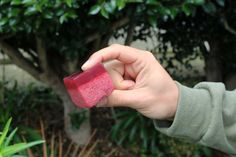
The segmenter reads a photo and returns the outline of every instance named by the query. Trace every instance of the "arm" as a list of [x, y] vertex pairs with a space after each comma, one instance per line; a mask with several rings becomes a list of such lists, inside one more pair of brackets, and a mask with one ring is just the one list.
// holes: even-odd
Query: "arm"
[[[148, 118], [155, 119], [156, 128], [167, 135], [185, 139], [194, 142], [198, 142], [207, 146], [221, 150], [232, 155], [236, 155], [236, 92], [231, 92], [225, 91], [224, 85], [219, 83], [202, 83], [196, 86], [194, 89], [183, 86], [178, 83], [176, 83], [150, 52], [144, 51], [126, 46], [118, 45], [113, 45], [94, 53], [82, 67], [83, 71], [99, 63], [104, 62], [108, 71], [111, 76], [116, 89], [106, 98], [97, 106], [108, 107], [112, 107], [121, 106], [133, 108]], [[173, 122], [166, 120], [174, 118]]]
[[236, 91], [226, 91], [225, 86], [221, 83], [208, 83], [204, 82], [197, 85], [193, 88], [189, 88], [178, 83], [179, 93], [180, 93], [178, 103], [178, 105], [174, 120], [172, 124], [165, 121], [161, 121], [155, 120], [154, 123], [156, 128], [163, 133], [174, 137], [181, 138], [193, 142], [197, 142], [206, 146], [220, 150], [231, 155], [236, 155]]

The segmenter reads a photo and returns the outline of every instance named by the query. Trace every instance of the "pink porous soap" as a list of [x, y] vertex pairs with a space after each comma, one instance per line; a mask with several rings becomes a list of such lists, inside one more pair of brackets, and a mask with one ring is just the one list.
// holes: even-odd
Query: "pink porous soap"
[[111, 77], [110, 77], [108, 73], [102, 64], [98, 64], [93, 67], [81, 73], [76, 73], [70, 76], [64, 78], [64, 83], [70, 96], [72, 100], [78, 107], [85, 108], [90, 108], [94, 106], [103, 98], [109, 95], [110, 95], [114, 88]]

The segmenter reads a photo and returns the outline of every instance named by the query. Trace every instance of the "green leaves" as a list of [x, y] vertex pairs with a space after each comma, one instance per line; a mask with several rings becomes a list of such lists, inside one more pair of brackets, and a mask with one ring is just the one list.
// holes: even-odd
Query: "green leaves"
[[216, 0], [217, 4], [223, 7], [225, 6], [225, 0]]
[[[152, 121], [150, 119], [146, 118], [138, 113], [138, 112], [130, 110], [121, 112], [119, 112], [116, 114], [116, 118], [119, 120], [118, 123], [116, 123], [112, 129], [111, 136], [112, 139], [119, 144], [124, 144], [131, 145], [135, 143], [140, 143], [142, 148], [143, 149], [147, 150], [148, 149], [148, 145], [150, 145], [150, 141], [151, 137], [149, 135], [148, 137], [148, 130], [152, 131], [151, 132], [155, 131], [154, 128]], [[157, 140], [156, 137], [152, 137], [153, 139]]]
[[89, 14], [91, 15], [95, 15], [99, 13], [100, 11], [100, 14], [104, 17], [108, 19], [109, 18], [109, 14], [111, 14], [115, 11], [116, 7], [116, 2], [114, 1], [112, 1], [108, 3], [106, 2], [105, 2], [99, 5], [100, 4], [94, 5], [94, 6], [90, 8]]
[[91, 15], [95, 15], [96, 14], [101, 10], [101, 6], [99, 5], [94, 5], [91, 9], [90, 7], [89, 14]]
[[216, 8], [215, 4], [211, 2], [207, 2], [204, 6], [203, 4], [203, 8], [206, 13], [212, 13], [216, 12]]
[[42, 140], [37, 141], [28, 143], [21, 143], [10, 145], [9, 145], [15, 134], [17, 130], [18, 129], [14, 129], [10, 134], [7, 138], [7, 136], [10, 126], [12, 119], [10, 118], [7, 122], [0, 137], [0, 157], [9, 157], [23, 150], [28, 148], [39, 144], [44, 143], [44, 141]]
[[22, 0], [12, 0], [10, 4], [13, 5], [20, 5], [22, 2]]
[[70, 7], [72, 7], [72, 0], [66, 0], [66, 4]]
[[205, 2], [205, 0], [191, 0], [193, 4], [199, 5], [203, 5]]
[[11, 117], [7, 122], [4, 128], [0, 138], [0, 150], [3, 146], [3, 143], [7, 135], [10, 125], [10, 124], [12, 120]]
[[22, 3], [22, 4], [30, 6], [31, 5], [35, 4], [36, 2], [36, 0], [23, 0]]
[[0, 18], [0, 26], [2, 26], [8, 22], [8, 19], [6, 18]]
[[[193, 8], [197, 5], [203, 4], [205, 0], [184, 0], [181, 4], [176, 0], [173, 1], [173, 3], [166, 2], [165, 0], [158, 0], [160, 1], [152, 0], [105, 0], [93, 1], [57, 0], [53, 1], [47, 0], [1, 0], [0, 5], [0, 32], [4, 33], [8, 32], [15, 33], [19, 31], [32, 32], [36, 32], [39, 30], [46, 30], [50, 27], [43, 27], [46, 25], [48, 26], [49, 23], [53, 24], [50, 28], [59, 28], [63, 23], [71, 21], [79, 17], [79, 19], [83, 20], [95, 15], [104, 20], [104, 18], [118, 17], [119, 14], [127, 13], [128, 17], [130, 13], [130, 7], [138, 8], [135, 10], [134, 8], [134, 16], [139, 15], [143, 13], [145, 14], [145, 9], [152, 13], [147, 16], [148, 21], [152, 26], [156, 26], [156, 17], [171, 17], [173, 20], [182, 10], [186, 15], [190, 15], [194, 9]], [[224, 0], [216, 0], [219, 5], [224, 5]], [[206, 8], [213, 8], [210, 6], [206, 6]], [[171, 5], [175, 3], [179, 5]]]
[[125, 0], [117, 0], [116, 3], [116, 4], [118, 8], [118, 10], [122, 10], [125, 6], [126, 4]]
[[1, 150], [1, 155], [2, 153], [3, 157], [7, 157], [8, 156], [13, 155], [23, 150], [36, 145], [44, 143], [44, 142], [42, 139], [41, 141], [37, 141], [28, 143], [20, 143], [16, 144], [6, 147]]

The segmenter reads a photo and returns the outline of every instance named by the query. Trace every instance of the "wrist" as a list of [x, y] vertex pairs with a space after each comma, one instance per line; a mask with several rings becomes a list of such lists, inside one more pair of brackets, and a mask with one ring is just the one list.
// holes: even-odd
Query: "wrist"
[[168, 113], [165, 119], [168, 120], [173, 120], [175, 116], [177, 110], [179, 95], [179, 91], [178, 86], [174, 80], [173, 82], [169, 88], [168, 92], [167, 92], [165, 105], [167, 105], [169, 109], [168, 112]]

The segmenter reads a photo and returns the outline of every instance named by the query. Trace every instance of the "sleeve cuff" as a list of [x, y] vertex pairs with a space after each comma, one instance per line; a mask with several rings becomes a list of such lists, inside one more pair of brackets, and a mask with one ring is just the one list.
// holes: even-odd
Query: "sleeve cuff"
[[187, 140], [191, 142], [198, 142], [204, 134], [206, 131], [210, 122], [209, 114], [210, 114], [211, 110], [210, 105], [206, 102], [210, 103], [209, 97], [209, 93], [203, 89], [199, 89], [189, 88], [180, 84], [180, 83], [176, 82], [177, 85], [179, 90], [179, 96], [178, 105], [174, 120], [172, 121], [158, 120], [154, 120], [154, 124], [156, 129], [163, 133], [168, 135], [169, 136], [175, 137]]

